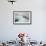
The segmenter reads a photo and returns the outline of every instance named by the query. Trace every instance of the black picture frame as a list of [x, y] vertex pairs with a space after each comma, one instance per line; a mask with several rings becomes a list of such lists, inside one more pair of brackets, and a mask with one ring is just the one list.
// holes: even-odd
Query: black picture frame
[[[13, 23], [14, 25], [29, 25], [32, 24], [32, 11], [13, 11]], [[22, 13], [22, 16], [25, 13], [25, 14], [28, 13], [29, 15], [28, 16], [29, 18], [28, 19], [29, 19], [29, 23], [28, 22], [22, 23], [21, 22], [20, 23], [18, 22], [17, 24], [16, 21], [18, 21], [18, 20], [16, 20], [16, 16], [17, 16], [17, 14], [18, 14], [18, 16], [21, 16], [18, 13]], [[25, 18], [26, 18], [26, 17]], [[16, 21], [15, 20], [16, 20]]]

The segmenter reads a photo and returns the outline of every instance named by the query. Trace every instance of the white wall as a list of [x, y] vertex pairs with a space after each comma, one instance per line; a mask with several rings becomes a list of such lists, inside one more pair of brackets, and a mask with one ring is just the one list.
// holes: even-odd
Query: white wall
[[[16, 4], [15, 2], [13, 6], [11, 3], [7, 2], [7, 0], [0, 0], [0, 40], [9, 40], [13, 39], [14, 40], [17, 36], [18, 32], [25, 32], [31, 34], [31, 38], [34, 40], [40, 41], [41, 40], [45, 40], [46, 38], [44, 38], [45, 36], [43, 35], [46, 35], [46, 32], [45, 34], [46, 31], [44, 30], [46, 30], [45, 26], [46, 28], [46, 25], [45, 18], [46, 20], [45, 16], [46, 17], [43, 13], [42, 7], [44, 6], [42, 6], [43, 4], [42, 5], [43, 1], [41, 0], [17, 0]], [[13, 12], [11, 11], [32, 11], [32, 25], [13, 25]], [[43, 15], [44, 15], [44, 16], [43, 17]]]

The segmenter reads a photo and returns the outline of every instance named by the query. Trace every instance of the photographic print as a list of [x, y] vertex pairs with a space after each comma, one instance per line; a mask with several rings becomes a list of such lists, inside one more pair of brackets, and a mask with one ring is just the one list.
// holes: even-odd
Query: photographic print
[[30, 11], [13, 11], [13, 24], [32, 24], [32, 12]]

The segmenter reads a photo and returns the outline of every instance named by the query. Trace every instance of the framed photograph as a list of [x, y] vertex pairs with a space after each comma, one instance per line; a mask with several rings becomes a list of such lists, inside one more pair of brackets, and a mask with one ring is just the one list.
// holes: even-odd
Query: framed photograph
[[13, 11], [13, 24], [17, 25], [15, 24], [19, 25], [23, 24], [21, 25], [26, 24], [24, 25], [28, 24], [32, 24], [32, 11]]

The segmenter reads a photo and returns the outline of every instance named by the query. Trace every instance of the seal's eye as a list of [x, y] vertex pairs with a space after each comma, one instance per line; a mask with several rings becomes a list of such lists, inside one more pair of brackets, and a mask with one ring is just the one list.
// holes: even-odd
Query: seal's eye
[[20, 20], [16, 19], [15, 18], [15, 22], [18, 22]]

